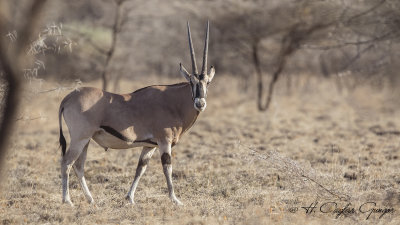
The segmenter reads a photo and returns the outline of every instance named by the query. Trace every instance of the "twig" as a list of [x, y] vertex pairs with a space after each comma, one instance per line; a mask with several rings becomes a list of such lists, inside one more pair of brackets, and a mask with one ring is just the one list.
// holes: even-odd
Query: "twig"
[[30, 121], [40, 119], [47, 118], [42, 116], [32, 118], [28, 117], [29, 118], [25, 118], [22, 116], [14, 120], [17, 121]]
[[341, 193], [340, 194], [336, 193], [319, 182], [317, 180], [306, 174], [305, 170], [295, 161], [286, 157], [280, 156], [276, 151], [272, 151], [267, 155], [262, 154], [253, 149], [247, 148], [251, 150], [251, 154], [259, 159], [268, 161], [270, 165], [272, 165], [277, 169], [284, 173], [297, 177], [305, 178], [315, 184], [323, 190], [342, 201], [346, 201], [351, 198], [349, 195]]
[[320, 183], [306, 175], [302, 174], [301, 177], [305, 178], [311, 181], [316, 184], [321, 188], [330, 194], [334, 196], [343, 201], [346, 200], [350, 200], [350, 196], [346, 195], [348, 194], [343, 194], [345, 197], [339, 195], [333, 192], [324, 186]]
[[340, 44], [334, 45], [319, 46], [313, 45], [303, 45], [302, 48], [305, 49], [327, 50], [338, 48], [346, 47], [352, 45], [356, 46], [368, 44], [387, 40], [387, 38], [394, 32], [390, 31], [383, 35], [375, 38], [363, 41], [351, 42], [345, 42]]
[[66, 90], [78, 90], [79, 88], [82, 84], [82, 83], [79, 79], [74, 82], [76, 82], [74, 86], [61, 86], [54, 88], [46, 90], [36, 92], [36, 94], [40, 94], [47, 93], [51, 92], [56, 91], [60, 92]]
[[379, 136], [390, 135], [400, 135], [400, 131], [396, 130], [384, 130], [379, 126], [373, 126], [369, 128], [370, 131]]
[[375, 5], [365, 11], [358, 14], [354, 15], [345, 21], [346, 24], [348, 24], [350, 23], [354, 20], [372, 12], [378, 8], [386, 2], [386, 0], [382, 0]]
[[105, 55], [107, 54], [107, 50], [104, 49], [98, 45], [85, 33], [71, 27], [67, 27], [63, 29], [72, 33], [76, 33], [79, 37], [80, 38], [81, 38], [89, 44], [97, 51], [101, 54]]

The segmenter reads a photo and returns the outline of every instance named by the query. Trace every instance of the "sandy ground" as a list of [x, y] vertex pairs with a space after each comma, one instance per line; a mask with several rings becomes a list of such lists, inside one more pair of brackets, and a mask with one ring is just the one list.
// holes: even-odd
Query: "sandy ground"
[[[69, 90], [61, 90], [37, 94], [27, 91], [23, 99], [24, 105], [20, 111], [16, 129], [8, 151], [0, 196], [0, 221], [4, 224], [96, 224], [271, 224], [400, 224], [400, 154], [400, 105], [394, 93], [387, 90], [377, 90], [367, 86], [357, 88], [352, 92], [345, 91], [340, 94], [332, 80], [296, 78], [289, 94], [284, 81], [278, 84], [270, 111], [261, 113], [256, 110], [254, 90], [240, 91], [242, 81], [219, 75], [210, 87], [207, 109], [200, 116], [192, 129], [173, 150], [173, 176], [176, 194], [185, 205], [181, 207], [173, 205], [168, 198], [166, 182], [162, 171], [159, 152], [155, 153], [145, 174], [142, 178], [135, 196], [136, 205], [129, 205], [124, 198], [134, 177], [140, 149], [106, 151], [91, 141], [85, 166], [85, 174], [87, 182], [95, 201], [95, 205], [88, 205], [74, 173], [71, 173], [70, 191], [75, 207], [61, 204], [60, 154], [57, 115], [59, 103]], [[165, 84], [177, 82], [182, 80], [149, 78], [144, 80], [125, 80], [122, 84], [122, 92], [128, 92], [149, 84], [161, 83]], [[54, 88], [58, 84], [49, 82], [42, 85], [39, 90]], [[38, 90], [38, 84], [29, 84], [26, 89]], [[98, 81], [84, 85], [99, 86]], [[64, 134], [68, 133], [64, 125]], [[383, 214], [379, 209], [388, 212]]]

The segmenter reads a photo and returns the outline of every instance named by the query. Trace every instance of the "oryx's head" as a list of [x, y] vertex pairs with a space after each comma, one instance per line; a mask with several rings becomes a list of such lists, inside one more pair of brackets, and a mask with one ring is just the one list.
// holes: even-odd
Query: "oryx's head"
[[191, 35], [190, 31], [189, 22], [187, 24], [189, 44], [190, 51], [192, 64], [192, 74], [188, 73], [186, 69], [180, 63], [180, 72], [186, 79], [190, 83], [192, 92], [192, 98], [194, 101], [194, 108], [200, 112], [205, 110], [206, 106], [207, 89], [208, 85], [212, 80], [216, 71], [212, 65], [210, 71], [211, 72], [207, 73], [207, 59], [208, 51], [209, 29], [209, 21], [207, 24], [204, 49], [202, 70], [200, 74], [198, 73], [193, 46]]

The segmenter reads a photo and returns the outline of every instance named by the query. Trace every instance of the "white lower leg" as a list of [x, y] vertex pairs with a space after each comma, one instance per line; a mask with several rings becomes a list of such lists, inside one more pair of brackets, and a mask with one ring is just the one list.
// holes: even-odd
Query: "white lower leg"
[[94, 202], [90, 192], [88, 188], [84, 177], [82, 177], [81, 180], [81, 182], [80, 182], [84, 191], [84, 193], [89, 203], [93, 203]]
[[62, 183], [63, 195], [62, 199], [63, 203], [67, 203], [71, 205], [73, 205], [70, 198], [69, 189], [69, 175], [72, 165], [64, 165], [63, 163], [62, 168]]
[[172, 165], [170, 164], [165, 164], [163, 165], [163, 169], [167, 182], [168, 189], [169, 193], [169, 196], [172, 201], [178, 205], [183, 205], [179, 199], [176, 196], [174, 192], [174, 190], [172, 182]]
[[144, 173], [147, 167], [147, 165], [138, 165], [138, 168], [137, 168], [135, 177], [130, 189], [127, 195], [127, 198], [133, 205], [134, 201], [134, 197], [136, 189], [138, 185], [139, 181], [141, 177]]
[[145, 172], [147, 167], [148, 162], [151, 158], [156, 148], [146, 147], [144, 147], [141, 153], [136, 171], [135, 177], [130, 189], [128, 193], [126, 198], [130, 201], [130, 203], [134, 204], [134, 197], [136, 189], [140, 180], [140, 179]]
[[168, 188], [169, 192], [169, 196], [172, 201], [176, 204], [179, 205], [183, 205], [178, 199], [175, 195], [173, 186], [172, 181], [172, 167], [171, 160], [170, 149], [169, 147], [168, 151], [162, 153], [161, 159], [163, 167], [163, 171], [166, 178]]
[[79, 178], [78, 176], [78, 178], [80, 182], [82, 188], [84, 192], [84, 194], [89, 203], [93, 203], [94, 202], [91, 194], [88, 188], [86, 183], [85, 178], [84, 176], [83, 176]]

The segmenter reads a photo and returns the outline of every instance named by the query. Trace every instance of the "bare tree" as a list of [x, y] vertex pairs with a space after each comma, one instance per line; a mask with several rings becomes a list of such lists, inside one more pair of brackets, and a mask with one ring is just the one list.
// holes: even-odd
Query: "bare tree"
[[268, 89], [267, 96], [264, 104], [263, 105], [262, 97], [264, 90], [261, 70], [257, 71], [258, 96], [257, 101], [258, 108], [260, 111], [264, 111], [268, 109], [272, 98], [275, 83], [276, 83], [289, 58], [294, 52], [298, 50], [301, 44], [310, 37], [316, 32], [326, 28], [333, 24], [330, 23], [324, 24], [317, 23], [310, 26], [303, 24], [295, 24], [287, 33], [282, 40], [281, 45], [280, 52], [277, 57], [277, 62], [274, 70], [272, 76], [272, 78], [269, 84]]
[[107, 52], [106, 55], [104, 70], [103, 70], [102, 74], [103, 90], [107, 90], [109, 82], [109, 75], [108, 73], [110, 61], [112, 60], [116, 48], [117, 42], [117, 37], [121, 30], [122, 24], [127, 21], [125, 21], [120, 18], [122, 18], [121, 13], [122, 15], [122, 7], [123, 3], [127, 0], [114, 0], [115, 4], [116, 4], [115, 13], [114, 23], [112, 29], [112, 36], [110, 48]]
[[[246, 58], [249, 59], [254, 68], [257, 84], [257, 105], [259, 110], [263, 111], [267, 110], [271, 101], [274, 86], [286, 64], [287, 58], [299, 48], [301, 43], [315, 32], [325, 28], [329, 25], [316, 22], [311, 24], [296, 17], [298, 9], [286, 2], [286, 4], [273, 7], [265, 6], [270, 10], [266, 11], [263, 7], [258, 4], [250, 4], [245, 11], [242, 6], [237, 8], [241, 11], [225, 15], [219, 19], [219, 28], [224, 34], [222, 38], [231, 46], [235, 46], [240, 53]], [[264, 85], [262, 60], [260, 52], [264, 50], [263, 41], [268, 39], [272, 39], [275, 45], [279, 45], [280, 49], [277, 53], [275, 57], [270, 58], [270, 61], [276, 61], [271, 66], [272, 77], [268, 87], [266, 100], [264, 104]], [[285, 21], [280, 23], [276, 21]]]
[[[339, 1], [319, 1], [303, 0], [295, 3], [288, 1], [262, 3], [255, 1], [238, 1], [231, 3], [238, 6], [228, 8], [221, 14], [217, 14], [215, 21], [222, 35], [219, 43], [224, 47], [220, 52], [247, 60], [255, 72], [257, 87], [257, 106], [260, 111], [267, 110], [272, 99], [274, 87], [282, 72], [288, 66], [299, 71], [298, 65], [293, 65], [287, 63], [290, 57], [300, 50], [305, 49], [341, 51], [347, 58], [342, 57], [333, 64], [337, 73], [355, 69], [354, 64], [375, 48], [377, 44], [390, 40], [392, 41], [399, 37], [399, 13], [394, 10], [400, 7], [400, 3], [383, 0], [361, 1], [354, 5]], [[320, 64], [316, 63], [315, 67], [322, 66], [325, 74], [330, 73], [329, 68], [320, 59]], [[387, 55], [378, 56], [376, 50], [372, 55], [381, 59], [375, 61], [380, 63]], [[268, 86], [264, 84], [265, 74], [271, 74]], [[333, 59], [327, 56], [331, 54], [325, 54], [324, 61]], [[229, 64], [232, 70], [236, 70], [235, 65]], [[365, 62], [362, 67], [356, 70], [366, 69]], [[305, 52], [301, 52], [302, 57], [307, 56]], [[241, 63], [240, 70], [246, 67]], [[238, 71], [245, 74], [249, 72]], [[316, 50], [315, 55], [320, 54]]]
[[0, 12], [0, 33], [2, 37], [0, 39], [0, 61], [4, 79], [6, 83], [6, 90], [4, 96], [4, 101], [1, 107], [3, 108], [3, 113], [0, 124], [0, 165], [1, 165], [7, 149], [8, 138], [12, 133], [14, 123], [14, 119], [12, 119], [15, 115], [19, 102], [19, 94], [21, 90], [21, 84], [20, 80], [22, 76], [22, 70], [26, 62], [27, 58], [26, 50], [32, 37], [37, 31], [40, 20], [41, 12], [47, 0], [33, 0], [26, 12], [26, 18], [20, 25], [17, 31], [18, 37], [12, 45], [4, 38], [4, 35], [15, 29], [15, 21], [11, 21], [11, 17], [9, 13], [9, 6], [6, 1], [1, 1]]

